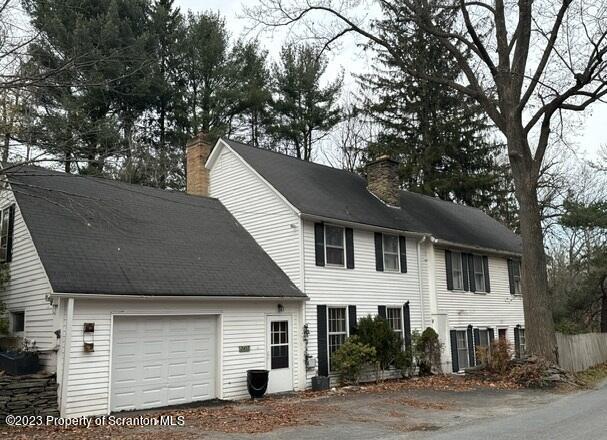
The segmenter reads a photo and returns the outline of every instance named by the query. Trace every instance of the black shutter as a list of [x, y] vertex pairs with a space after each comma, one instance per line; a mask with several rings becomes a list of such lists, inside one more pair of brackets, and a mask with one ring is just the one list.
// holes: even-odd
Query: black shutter
[[8, 210], [9, 214], [7, 242], [6, 261], [7, 263], [12, 261], [13, 239], [14, 226], [15, 206], [13, 203]]
[[463, 290], [468, 292], [469, 288], [469, 280], [468, 261], [467, 254], [465, 253], [461, 253], [462, 271]]
[[490, 279], [489, 268], [488, 257], [483, 255], [482, 260], [483, 258], [483, 263], [485, 279], [485, 291], [489, 294], [491, 290], [490, 287]]
[[406, 244], [406, 238], [403, 236], [399, 236], [400, 259], [400, 268], [402, 273], [407, 273], [407, 265]]
[[473, 330], [471, 325], [469, 325], [467, 329], [468, 352], [469, 360], [469, 365], [474, 367], [475, 363], [475, 350], [474, 345]]
[[315, 223], [315, 257], [317, 266], [323, 266], [325, 265], [324, 236], [324, 227], [323, 223]]
[[510, 294], [513, 295], [515, 294], [514, 276], [513, 269], [513, 260], [509, 258], [508, 260], [507, 258], [508, 274], [509, 280]]
[[474, 340], [474, 352], [476, 356], [476, 347], [480, 346], [480, 331], [478, 328], [474, 328], [473, 330]]
[[488, 330], [489, 336], [489, 344], [491, 345], [495, 339], [494, 329], [493, 328], [489, 328]]
[[355, 266], [354, 261], [354, 255], [353, 232], [353, 228], [345, 228], [346, 244], [346, 267], [349, 269], [354, 269]]
[[354, 305], [349, 305], [348, 308], [349, 333], [349, 336], [356, 334], [357, 324], [357, 319], [356, 306]]
[[317, 305], [317, 333], [318, 355], [318, 376], [328, 376], [328, 363], [327, 322], [327, 305]]
[[405, 346], [406, 349], [409, 350], [411, 349], [412, 341], [411, 332], [410, 309], [409, 302], [406, 302], [403, 307], [404, 334]]
[[520, 343], [519, 328], [518, 326], [514, 328], [514, 336], [515, 354], [518, 359], [519, 358], [521, 357]]
[[452, 368], [453, 372], [458, 372], [459, 370], [458, 354], [457, 347], [457, 335], [455, 330], [451, 330], [450, 333], [451, 348], [452, 364]]
[[378, 308], [378, 315], [383, 318], [385, 319], [387, 318], [386, 307], [385, 305], [379, 305]]
[[469, 277], [469, 289], [471, 292], [475, 292], [476, 290], [474, 272], [474, 256], [471, 254], [467, 254], [468, 267]]
[[445, 250], [445, 262], [447, 281], [447, 289], [449, 290], [453, 290], [453, 282], [452, 261], [452, 256], [451, 251], [447, 250]]
[[379, 271], [384, 271], [383, 256], [383, 248], [382, 233], [375, 232], [375, 250], [376, 266], [376, 270]]

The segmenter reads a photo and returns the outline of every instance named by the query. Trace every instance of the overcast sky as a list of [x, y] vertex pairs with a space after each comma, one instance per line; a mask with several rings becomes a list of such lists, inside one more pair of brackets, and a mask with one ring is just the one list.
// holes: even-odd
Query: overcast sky
[[[582, 115], [583, 125], [578, 128], [579, 133], [574, 133], [570, 138], [580, 158], [595, 159], [601, 146], [607, 144], [607, 104], [597, 103]], [[247, 27], [247, 20], [242, 18], [242, 4], [255, 4], [256, 0], [207, 0], [203, 2], [195, 0], [176, 0], [176, 4], [184, 11], [189, 10], [200, 12], [206, 10], [219, 11], [225, 18], [229, 30], [234, 38], [242, 36], [243, 29]], [[331, 63], [327, 72], [327, 77], [338, 75], [342, 70], [345, 74], [345, 83], [347, 88], [354, 89], [354, 82], [352, 78], [352, 73], [360, 73], [368, 62], [352, 40], [343, 43], [339, 50], [331, 53]], [[267, 37], [261, 41], [274, 59], [283, 41], [289, 38], [284, 30], [274, 34], [271, 39]]]

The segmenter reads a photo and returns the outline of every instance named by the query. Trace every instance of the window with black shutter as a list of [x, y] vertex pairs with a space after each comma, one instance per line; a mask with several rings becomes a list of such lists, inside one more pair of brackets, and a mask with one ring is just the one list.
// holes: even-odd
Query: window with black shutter
[[5, 208], [0, 211], [0, 263], [6, 263], [12, 261], [13, 232], [14, 224], [15, 205], [11, 205]]

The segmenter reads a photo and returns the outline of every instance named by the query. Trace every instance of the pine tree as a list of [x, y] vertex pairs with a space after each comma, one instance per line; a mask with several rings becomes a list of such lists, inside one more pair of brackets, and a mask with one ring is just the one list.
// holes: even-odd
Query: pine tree
[[[398, 45], [398, 62], [394, 56], [383, 51], [377, 51], [375, 72], [359, 77], [366, 97], [365, 107], [380, 128], [377, 140], [369, 145], [368, 155], [370, 159], [387, 153], [402, 163], [400, 173], [403, 187], [410, 190], [481, 208], [492, 214], [499, 215], [507, 224], [512, 224], [511, 210], [504, 211], [504, 202], [512, 204], [509, 181], [504, 160], [500, 162], [500, 155], [503, 149], [499, 143], [490, 140], [491, 128], [478, 105], [462, 94], [439, 84], [423, 81], [406, 74], [406, 64], [433, 76], [451, 79], [459, 77], [461, 73], [454, 59], [436, 42], [428, 40], [420, 29], [411, 23], [405, 31], [402, 24], [384, 20], [380, 25], [382, 36]], [[447, 9], [442, 15], [443, 29], [448, 30], [454, 23]]]
[[337, 102], [340, 95], [343, 78], [339, 78], [321, 87], [321, 79], [327, 68], [327, 59], [315, 47], [308, 45], [297, 45], [289, 44], [282, 48], [280, 62], [273, 65], [274, 92], [276, 96], [272, 104], [273, 121], [269, 130], [274, 139], [290, 154], [307, 161], [312, 159], [314, 145], [329, 133], [332, 128], [340, 122], [340, 110]]

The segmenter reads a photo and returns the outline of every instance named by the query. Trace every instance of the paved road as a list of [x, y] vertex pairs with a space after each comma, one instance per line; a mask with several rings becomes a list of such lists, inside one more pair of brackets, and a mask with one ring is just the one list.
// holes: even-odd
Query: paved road
[[541, 407], [527, 410], [519, 414], [498, 418], [486, 419], [462, 428], [448, 429], [442, 432], [428, 433], [418, 438], [430, 439], [469, 440], [483, 439], [500, 440], [567, 440], [571, 439], [582, 440], [607, 439], [607, 383], [604, 383], [599, 389], [567, 396], [549, 403]]

